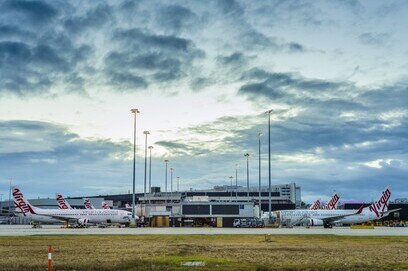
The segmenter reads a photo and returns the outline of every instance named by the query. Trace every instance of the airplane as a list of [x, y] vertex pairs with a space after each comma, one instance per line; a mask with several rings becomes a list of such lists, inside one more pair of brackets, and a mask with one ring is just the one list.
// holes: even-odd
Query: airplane
[[337, 207], [337, 205], [340, 198], [338, 194], [338, 193], [335, 192], [332, 196], [332, 197], [321, 209], [320, 204], [320, 199], [317, 199], [309, 208], [309, 210], [326, 209], [331, 209], [329, 210], [336, 209]]
[[15, 209], [20, 209], [19, 215], [30, 218], [34, 221], [43, 222], [74, 222], [81, 226], [85, 226], [90, 223], [96, 224], [101, 223], [112, 223], [129, 224], [132, 217], [132, 213], [127, 211], [120, 210], [94, 209], [90, 210], [86, 209], [44, 209], [32, 206], [24, 197], [21, 191], [18, 187], [13, 187], [12, 192]]
[[71, 206], [60, 193], [56, 193], [56, 198], [59, 209], [74, 209]]
[[85, 198], [84, 200], [84, 204], [85, 208], [86, 209], [90, 210], [95, 209], [91, 202], [90, 203], [90, 199], [89, 198]]
[[110, 208], [107, 202], [105, 201], [103, 201], [102, 204], [102, 209], [110, 209]]
[[[362, 206], [357, 210], [341, 210], [337, 209], [331, 210], [326, 209], [318, 210], [282, 210], [273, 212], [272, 216], [274, 220], [279, 222], [282, 225], [293, 226], [293, 225], [306, 223], [310, 226], [322, 226], [325, 228], [330, 228], [334, 225], [339, 224], [355, 224], [369, 221], [378, 220], [389, 215], [391, 213], [401, 209], [388, 210], [388, 205], [391, 195], [391, 188], [386, 186], [379, 199], [367, 207]], [[263, 219], [267, 218], [269, 213], [264, 213]]]

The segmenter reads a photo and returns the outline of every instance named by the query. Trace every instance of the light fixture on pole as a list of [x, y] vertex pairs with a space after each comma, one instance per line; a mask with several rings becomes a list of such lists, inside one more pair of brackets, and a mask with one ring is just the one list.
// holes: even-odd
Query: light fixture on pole
[[147, 183], [147, 138], [150, 133], [148, 132], [150, 131], [144, 131], [143, 133], [145, 136], [145, 154], [144, 161], [145, 159], [144, 170], [144, 201], [146, 201], [146, 197]]
[[136, 159], [136, 118], [138, 113], [140, 113], [141, 112], [137, 109], [131, 109], [131, 113], [134, 114], [134, 121], [133, 148], [133, 178], [132, 197], [132, 219], [131, 223], [134, 224], [136, 223], [135, 218], [135, 177]]
[[247, 161], [246, 160], [247, 164], [247, 199], [248, 203], [250, 201], [249, 190], [249, 158], [250, 154], [248, 153], [247, 153], [243, 156], [245, 156]]
[[268, 182], [269, 180], [268, 187], [268, 195], [269, 201], [268, 205], [269, 205], [268, 209], [269, 213], [269, 223], [273, 222], [272, 221], [272, 201], [271, 196], [272, 192], [271, 179], [271, 132], [270, 130], [271, 114], [273, 111], [274, 110], [269, 110], [266, 112], [268, 115]]
[[232, 195], [233, 191], [232, 187], [233, 185], [233, 176], [228, 177], [230, 178], [230, 202], [232, 202], [232, 201], [233, 193]]
[[261, 217], [261, 211], [262, 213], [261, 206], [261, 139], [262, 133], [258, 133], [258, 167], [259, 185], [259, 217]]
[[164, 160], [165, 164], [165, 202], [167, 205], [168, 195], [167, 185], [168, 169], [168, 164], [169, 160], [165, 159], [167, 160]]

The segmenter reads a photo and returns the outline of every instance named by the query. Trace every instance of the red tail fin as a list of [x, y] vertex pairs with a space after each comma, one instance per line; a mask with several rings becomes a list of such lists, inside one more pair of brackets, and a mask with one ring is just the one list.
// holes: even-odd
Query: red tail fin
[[72, 207], [70, 205], [60, 193], [57, 193], [56, 196], [56, 198], [59, 209], [72, 209]]
[[338, 194], [336, 193], [334, 193], [332, 197], [328, 203], [326, 204], [325, 209], [329, 209], [332, 210], [337, 208], [337, 205], [340, 198]]
[[103, 201], [102, 204], [102, 208], [105, 209], [110, 209], [110, 208], [107, 202], [105, 201]]
[[373, 203], [369, 206], [369, 211], [375, 213], [375, 214], [378, 218], [383, 216], [386, 211], [387, 213], [388, 209], [388, 205], [391, 195], [391, 189], [390, 187], [386, 187], [384, 191], [382, 193], [379, 199]]
[[94, 209], [94, 207], [91, 203], [89, 198], [85, 198], [84, 200], [84, 204], [86, 209]]
[[22, 193], [19, 188], [15, 186], [12, 191], [13, 191], [12, 194], [13, 196], [15, 209], [20, 209], [22, 214], [25, 216], [29, 215], [30, 214], [35, 214], [33, 206], [25, 199]]
[[316, 210], [320, 208], [320, 199], [317, 199], [310, 207], [309, 209], [312, 210]]

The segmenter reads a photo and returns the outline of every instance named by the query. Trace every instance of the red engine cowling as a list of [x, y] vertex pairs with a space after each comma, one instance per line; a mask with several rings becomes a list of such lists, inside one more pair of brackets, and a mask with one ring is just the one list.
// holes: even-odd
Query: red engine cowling
[[309, 226], [322, 226], [324, 225], [323, 220], [319, 219], [309, 219]]

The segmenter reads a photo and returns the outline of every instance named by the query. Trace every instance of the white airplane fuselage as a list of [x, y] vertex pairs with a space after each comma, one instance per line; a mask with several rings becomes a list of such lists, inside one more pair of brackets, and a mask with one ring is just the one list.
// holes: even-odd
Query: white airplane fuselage
[[49, 223], [61, 223], [64, 221], [57, 219], [47, 216], [45, 216], [34, 214], [29, 214], [23, 215], [21, 212], [15, 211], [15, 214], [20, 217], [26, 218], [32, 221], [32, 222]]
[[273, 212], [274, 216], [280, 220], [282, 224], [292, 225], [309, 223], [310, 219], [319, 220], [345, 215], [347, 215], [346, 217], [333, 221], [333, 224], [352, 224], [361, 223], [378, 219], [378, 218], [374, 213], [370, 212], [364, 211], [356, 215], [356, 210], [283, 210], [279, 211]]
[[129, 223], [131, 219], [131, 213], [126, 211], [119, 210], [97, 209], [58, 209], [60, 210], [52, 209], [42, 209], [34, 208], [35, 215], [42, 216], [47, 216], [53, 218], [57, 218], [63, 220], [69, 220], [73, 221], [85, 220], [89, 223]]

